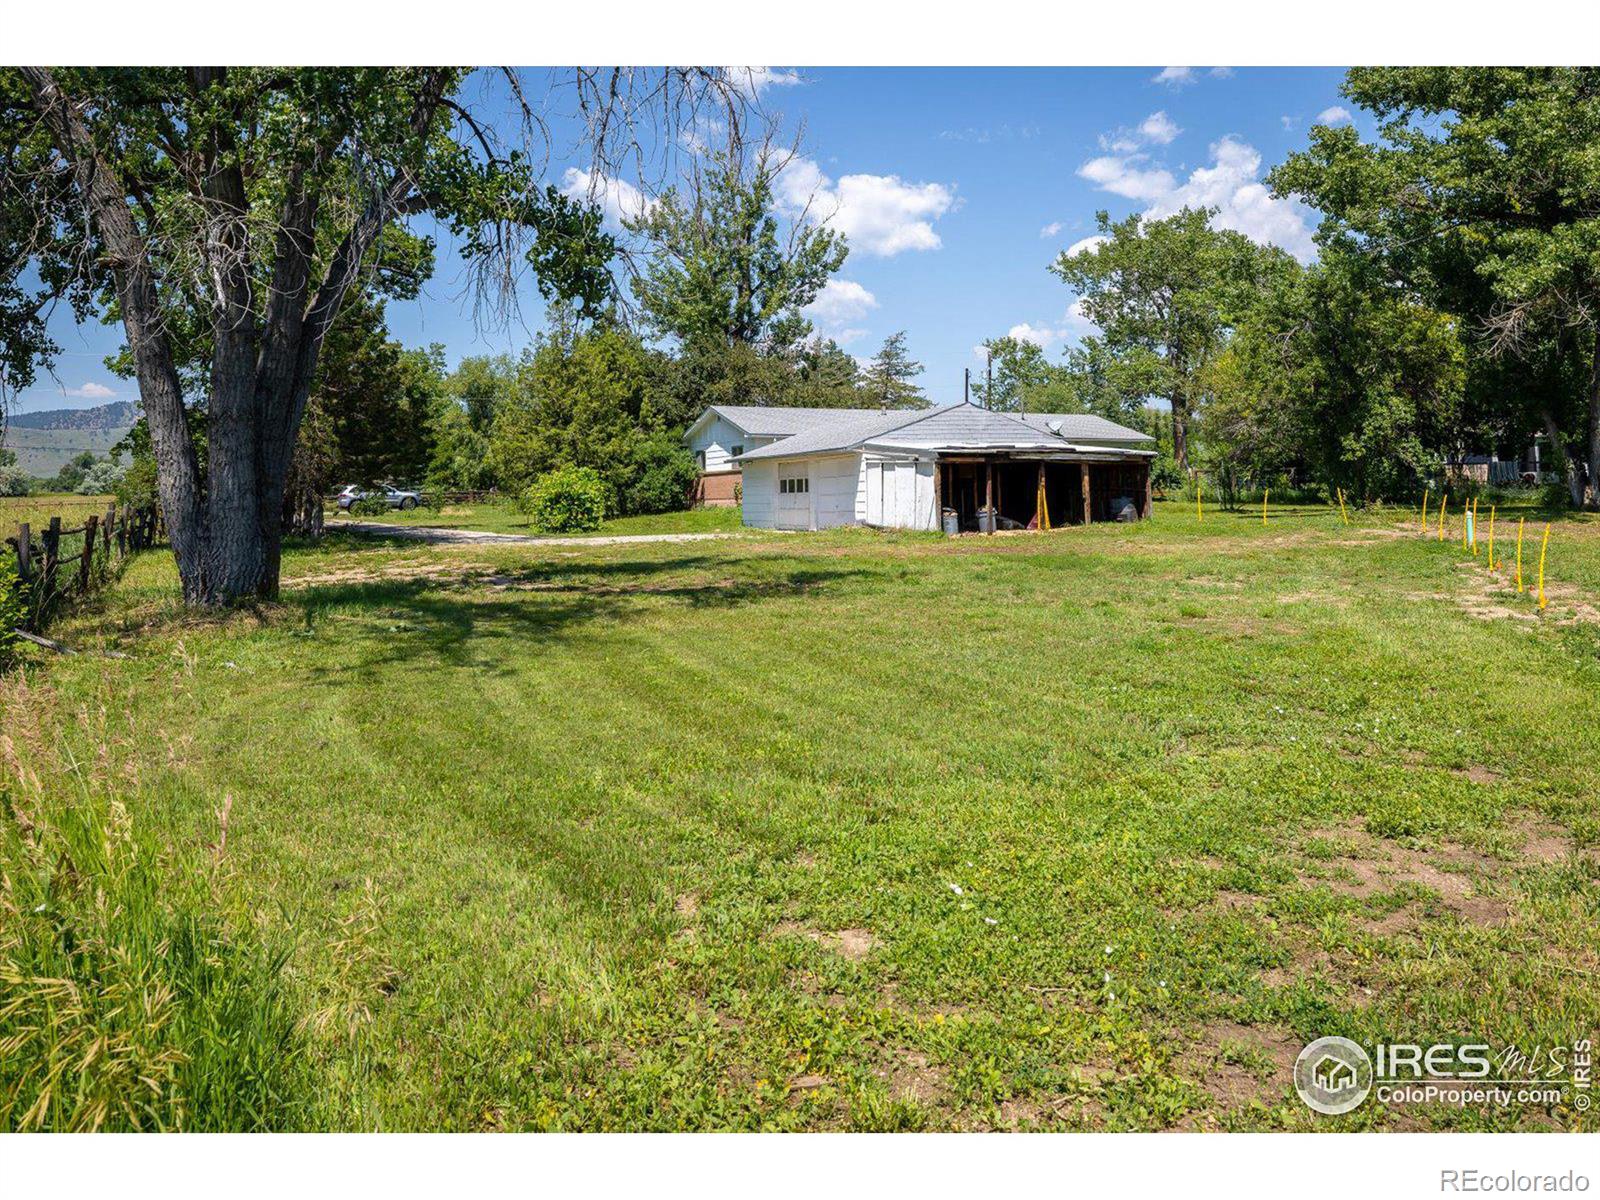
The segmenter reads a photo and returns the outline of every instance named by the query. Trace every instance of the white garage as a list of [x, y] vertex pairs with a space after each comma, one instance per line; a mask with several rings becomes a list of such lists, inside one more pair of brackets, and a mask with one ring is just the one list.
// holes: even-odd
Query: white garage
[[963, 404], [944, 408], [907, 411], [818, 410], [809, 427], [741, 455], [743, 520], [749, 526], [810, 531], [851, 524], [915, 530], [1033, 528], [1149, 515], [1150, 437], [1137, 431], [1088, 414], [1005, 414]]

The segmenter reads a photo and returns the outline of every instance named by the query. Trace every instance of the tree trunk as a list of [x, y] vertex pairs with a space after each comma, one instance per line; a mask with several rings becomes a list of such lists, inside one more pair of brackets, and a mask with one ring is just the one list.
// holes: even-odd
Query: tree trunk
[[1171, 399], [1173, 443], [1175, 464], [1179, 472], [1186, 472], [1188, 465], [1187, 442], [1187, 427], [1188, 407], [1186, 398], [1180, 393], [1175, 393]]
[[1587, 479], [1581, 481], [1584, 505], [1591, 508], [1600, 507], [1600, 330], [1597, 330], [1593, 349], [1587, 399], [1588, 407], [1588, 421], [1586, 454]]

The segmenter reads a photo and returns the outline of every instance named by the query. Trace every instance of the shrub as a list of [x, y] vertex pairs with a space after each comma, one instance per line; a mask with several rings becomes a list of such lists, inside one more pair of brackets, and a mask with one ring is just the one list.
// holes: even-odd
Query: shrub
[[390, 511], [387, 501], [380, 496], [367, 496], [353, 502], [348, 510], [352, 516], [384, 516]]
[[548, 533], [582, 532], [598, 529], [605, 515], [608, 489], [600, 475], [591, 468], [565, 467], [543, 474], [522, 495], [520, 508], [532, 518], [530, 522], [537, 531]]
[[25, 587], [18, 575], [15, 560], [4, 546], [0, 546], [0, 669], [9, 665], [14, 654], [17, 637], [12, 630], [24, 624], [27, 611]]
[[115, 485], [114, 492], [119, 509], [129, 511], [144, 509], [154, 506], [158, 502], [156, 462], [152, 456], [143, 455], [135, 457]]
[[699, 474], [693, 456], [668, 435], [655, 435], [640, 440], [632, 449], [628, 465], [628, 481], [622, 489], [621, 508], [625, 514], [649, 514], [680, 510], [687, 507], [691, 490]]

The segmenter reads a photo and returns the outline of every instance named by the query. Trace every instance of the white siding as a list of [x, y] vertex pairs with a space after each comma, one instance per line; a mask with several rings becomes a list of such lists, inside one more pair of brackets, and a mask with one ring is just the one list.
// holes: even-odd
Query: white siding
[[777, 493], [778, 463], [768, 460], [760, 460], [744, 464], [742, 480], [742, 519], [746, 526], [770, 528], [775, 524], [775, 504]]
[[932, 531], [938, 527], [934, 499], [934, 463], [930, 460], [915, 460], [908, 458], [863, 457], [857, 514], [858, 520], [874, 526]]
[[739, 465], [729, 460], [734, 451], [746, 452], [771, 442], [774, 438], [747, 434], [719, 415], [694, 431], [686, 441], [692, 453], [704, 454], [704, 471], [708, 473], [737, 470]]
[[[743, 521], [748, 527], [823, 528], [865, 523], [884, 527], [932, 530], [938, 528], [934, 508], [934, 463], [930, 460], [914, 460], [908, 457], [884, 459], [852, 453], [779, 460], [758, 460], [745, 464], [743, 479]], [[804, 477], [809, 480], [808, 505], [801, 507], [799, 496], [779, 493], [779, 479]]]

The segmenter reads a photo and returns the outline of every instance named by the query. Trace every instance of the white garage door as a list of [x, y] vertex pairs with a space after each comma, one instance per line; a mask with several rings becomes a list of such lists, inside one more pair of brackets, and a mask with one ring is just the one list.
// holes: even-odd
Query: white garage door
[[809, 476], [804, 466], [780, 466], [775, 514], [775, 524], [778, 528], [799, 529], [811, 529], [811, 501]]

